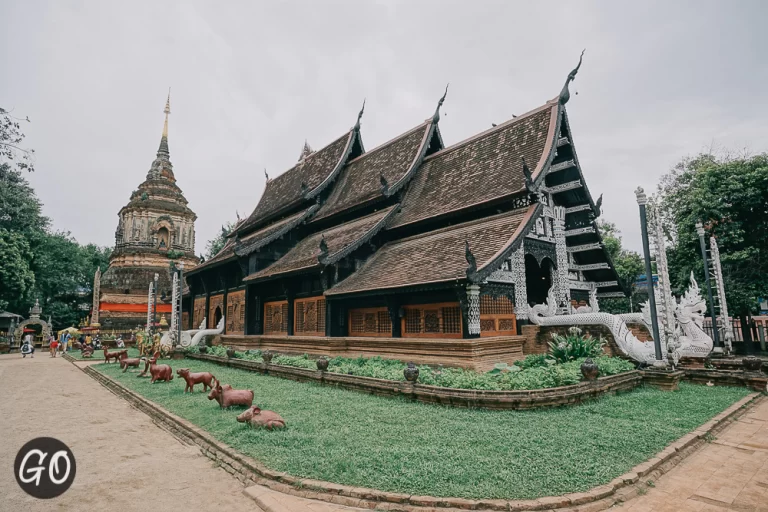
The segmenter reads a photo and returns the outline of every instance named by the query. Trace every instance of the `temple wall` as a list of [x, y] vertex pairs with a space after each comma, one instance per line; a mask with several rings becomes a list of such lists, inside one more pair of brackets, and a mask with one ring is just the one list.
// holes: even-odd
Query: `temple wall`
[[351, 357], [372, 357], [379, 356], [386, 359], [394, 359], [421, 364], [442, 365], [454, 367], [460, 367], [483, 371], [491, 370], [495, 364], [501, 362], [512, 363], [524, 357], [522, 348], [524, 340], [523, 336], [505, 336], [463, 339], [400, 338], [369, 337], [323, 337], [301, 336], [245, 336], [221, 335], [214, 338], [213, 343], [233, 347], [239, 350], [269, 350], [283, 354], [302, 354]]

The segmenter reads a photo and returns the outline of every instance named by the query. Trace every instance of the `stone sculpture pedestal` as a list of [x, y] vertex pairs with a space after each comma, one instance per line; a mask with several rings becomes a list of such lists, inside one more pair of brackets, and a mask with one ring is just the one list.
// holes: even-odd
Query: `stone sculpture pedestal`
[[643, 378], [643, 382], [648, 385], [663, 391], [674, 391], [679, 389], [679, 382], [684, 375], [684, 371], [662, 371], [651, 369], [641, 371]]

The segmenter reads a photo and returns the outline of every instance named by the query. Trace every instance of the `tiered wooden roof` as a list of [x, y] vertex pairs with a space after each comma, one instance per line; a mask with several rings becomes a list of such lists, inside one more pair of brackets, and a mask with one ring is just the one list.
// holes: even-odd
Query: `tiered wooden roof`
[[279, 258], [244, 278], [251, 283], [334, 265], [370, 240], [360, 257], [369, 259], [350, 275], [325, 292], [329, 297], [467, 280], [481, 282], [529, 235], [540, 213], [548, 212], [552, 205], [539, 203], [539, 195], [552, 196], [556, 204], [566, 207], [566, 243], [578, 270], [605, 295], [622, 293], [612, 262], [603, 248], [595, 220], [600, 213], [585, 184], [571, 138], [565, 107], [569, 97], [568, 84], [576, 76], [573, 70], [559, 96], [533, 110], [450, 147], [444, 148], [438, 127], [443, 96], [433, 117], [373, 150], [364, 154], [358, 124], [348, 133], [315, 153], [303, 152], [302, 161], [284, 174], [268, 182], [262, 198], [249, 218], [237, 230], [238, 241], [227, 249], [232, 260], [268, 248], [271, 242], [291, 231], [296, 240], [288, 250], [273, 251]]
[[467, 279], [476, 280], [483, 274], [497, 269], [505, 257], [518, 246], [526, 227], [536, 211], [537, 205], [421, 234], [385, 244], [356, 272], [325, 293], [332, 296], [364, 292], [389, 293], [394, 289], [454, 282]]

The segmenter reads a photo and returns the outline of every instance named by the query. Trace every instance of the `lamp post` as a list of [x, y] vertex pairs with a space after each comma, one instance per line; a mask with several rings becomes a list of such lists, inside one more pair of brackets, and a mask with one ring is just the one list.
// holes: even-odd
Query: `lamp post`
[[656, 361], [653, 366], [662, 367], [667, 367], [662, 355], [656, 305], [653, 283], [648, 233], [646, 206], [648, 201], [647, 197], [642, 188], [638, 187], [635, 192], [640, 213], [641, 231], [643, 245], [646, 274], [651, 317]]
[[154, 334], [156, 329], [157, 321], [157, 302], [158, 284], [159, 274], [155, 272], [154, 276], [153, 287], [154, 294], [153, 292], [154, 299], [153, 297], [153, 318], [152, 333]]
[[712, 324], [712, 337], [714, 344], [714, 346], [718, 352], [722, 352], [722, 347], [720, 343], [716, 317], [715, 314], [709, 271], [709, 263], [707, 255], [705, 239], [705, 230], [701, 221], [700, 220], [696, 222], [695, 227], [699, 238], [701, 251], [704, 264], [705, 282]]

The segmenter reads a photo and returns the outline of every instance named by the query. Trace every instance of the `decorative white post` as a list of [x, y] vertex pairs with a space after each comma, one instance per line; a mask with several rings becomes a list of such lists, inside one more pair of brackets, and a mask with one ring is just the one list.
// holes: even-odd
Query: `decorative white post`
[[565, 235], [565, 208], [561, 206], [553, 206], [553, 232], [555, 240], [556, 258], [557, 269], [554, 275], [555, 295], [557, 302], [557, 308], [561, 313], [570, 311], [570, 285], [568, 275], [568, 260]]
[[525, 270], [524, 240], [518, 249], [511, 254], [510, 259], [510, 269], [514, 283], [514, 296], [515, 314], [520, 319], [528, 319], [528, 309], [527, 288]]
[[732, 342], [734, 337], [732, 326], [727, 307], [727, 302], [725, 294], [721, 263], [719, 252], [719, 248], [715, 236], [710, 236], [710, 248], [714, 270], [714, 275], [716, 282], [716, 287], [720, 309], [721, 324], [724, 331], [723, 335], [725, 351], [726, 355], [732, 354], [733, 350]]
[[178, 287], [179, 282], [178, 279], [178, 272], [174, 271], [173, 273], [172, 290], [172, 308], [170, 330], [171, 336], [175, 335], [177, 329], [178, 307], [179, 292]]
[[468, 322], [468, 333], [471, 335], [479, 335], [481, 331], [480, 320], [480, 304], [479, 297], [480, 287], [476, 284], [469, 284], [467, 288], [468, 310], [467, 314]]
[[99, 317], [100, 295], [100, 283], [101, 271], [98, 267], [94, 277], [93, 289], [92, 310], [91, 322], [90, 325], [95, 327], [99, 327]]
[[[659, 308], [661, 311], [661, 321], [664, 334], [660, 340], [662, 353], [666, 354], [668, 350], [667, 344], [672, 343], [673, 348], [677, 345], [675, 337], [676, 327], [676, 319], [675, 314], [676, 302], [672, 294], [665, 247], [665, 243], [662, 225], [655, 206], [651, 205], [649, 209], [651, 214], [653, 226], [653, 239], [656, 251], [656, 257], [659, 293]], [[673, 362], [677, 365], [677, 360]]]
[[152, 322], [152, 315], [153, 293], [153, 284], [151, 281], [149, 285], [147, 313], [146, 330], [147, 333], [150, 333]]

